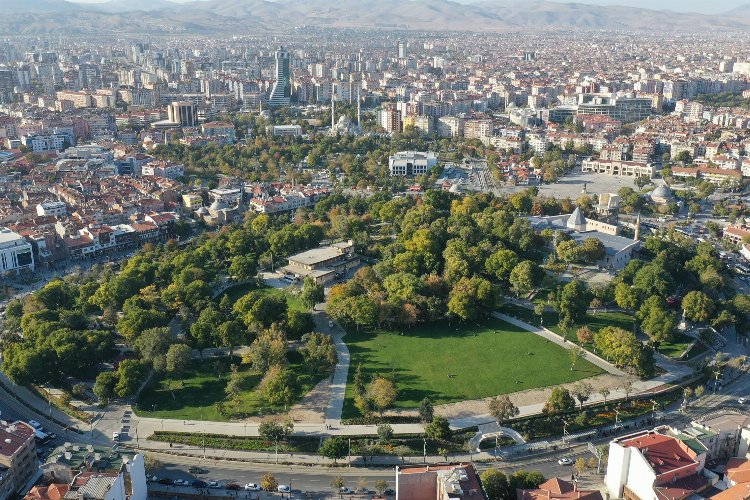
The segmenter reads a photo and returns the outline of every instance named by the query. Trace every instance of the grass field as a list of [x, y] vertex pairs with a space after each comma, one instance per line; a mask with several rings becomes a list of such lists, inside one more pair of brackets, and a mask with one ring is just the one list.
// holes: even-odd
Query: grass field
[[575, 371], [570, 370], [570, 358], [565, 350], [541, 337], [496, 319], [489, 319], [478, 325], [464, 325], [441, 323], [425, 325], [399, 332], [379, 330], [348, 333], [345, 339], [351, 354], [351, 359], [344, 411], [344, 418], [356, 417], [358, 413], [353, 404], [353, 377], [357, 364], [361, 363], [366, 374], [395, 374], [399, 395], [395, 406], [405, 408], [417, 407], [423, 398], [429, 397], [434, 404], [439, 404], [479, 398], [569, 382], [597, 375], [604, 372], [587, 361], [578, 361]]
[[671, 358], [679, 359], [681, 355], [693, 341], [693, 338], [683, 334], [676, 334], [670, 343], [663, 342], [659, 347], [659, 352]]
[[[145, 389], [139, 400], [137, 414], [146, 417], [219, 421], [230, 421], [229, 417], [219, 412], [216, 404], [225, 403], [233, 414], [243, 416], [259, 415], [284, 412], [284, 407], [269, 404], [257, 388], [262, 376], [251, 371], [248, 365], [241, 365], [237, 357], [231, 361], [238, 365], [243, 376], [243, 390], [238, 405], [228, 402], [225, 393], [225, 389], [228, 379], [228, 365], [226, 361], [221, 379], [217, 374], [215, 360], [202, 362], [195, 361], [185, 375], [183, 382], [167, 377], [158, 380]], [[290, 351], [288, 357], [291, 369], [297, 374], [300, 387], [298, 394], [300, 398], [314, 387], [321, 378], [310, 378], [302, 364], [301, 355], [295, 351]]]
[[260, 290], [269, 295], [285, 296], [288, 306], [290, 310], [307, 311], [294, 294], [285, 288], [276, 288], [268, 287], [258, 288], [251, 284], [247, 283], [233, 286], [224, 291], [217, 299], [218, 302], [224, 295], [228, 295], [233, 303], [251, 291], [256, 290]]
[[[622, 328], [629, 331], [633, 330], [633, 316], [629, 314], [621, 312], [605, 312], [603, 309], [595, 314], [587, 314], [581, 324], [586, 325], [594, 332], [606, 326], [612, 326]], [[540, 325], [539, 318], [532, 309], [508, 303], [502, 305], [499, 310], [504, 313], [522, 320], [536, 326]], [[544, 320], [543, 325], [550, 330], [563, 336], [563, 331], [558, 327], [559, 317], [558, 313], [554, 311], [546, 311], [543, 316]]]

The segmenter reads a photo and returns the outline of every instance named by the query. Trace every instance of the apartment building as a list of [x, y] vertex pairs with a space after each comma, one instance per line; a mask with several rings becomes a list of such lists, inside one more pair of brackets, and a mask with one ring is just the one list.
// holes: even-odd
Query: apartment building
[[37, 474], [38, 464], [36, 455], [35, 428], [24, 422], [17, 421], [13, 423], [3, 423], [0, 427], [0, 499], [11, 498], [23, 488]]

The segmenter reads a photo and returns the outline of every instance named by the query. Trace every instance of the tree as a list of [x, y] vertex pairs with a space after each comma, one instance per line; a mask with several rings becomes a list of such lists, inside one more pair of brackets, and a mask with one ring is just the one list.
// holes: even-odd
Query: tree
[[628, 400], [634, 386], [636, 378], [632, 372], [628, 371], [625, 376], [622, 383], [622, 388], [626, 395], [626, 401]]
[[104, 405], [115, 396], [115, 390], [118, 380], [118, 376], [113, 372], [102, 372], [97, 375], [95, 383], [93, 387], [93, 392]]
[[345, 484], [344, 480], [342, 476], [336, 476], [331, 479], [330, 485], [332, 489], [336, 494], [337, 492], [340, 498], [342, 495], [342, 491], [341, 491]]
[[291, 369], [278, 365], [274, 365], [266, 374], [261, 383], [262, 392], [269, 403], [274, 404], [287, 406], [292, 404], [295, 400], [298, 389], [297, 377]]
[[581, 457], [580, 457], [575, 461], [574, 465], [577, 472], [579, 476], [587, 469], [587, 465], [585, 459]]
[[328, 372], [337, 363], [337, 350], [331, 335], [316, 332], [306, 334], [301, 338], [304, 344], [300, 351], [302, 353], [304, 361], [310, 373], [314, 375]]
[[590, 298], [585, 284], [581, 281], [577, 280], [573, 280], [563, 287], [559, 297], [558, 308], [561, 316], [569, 316], [573, 322], [577, 322], [583, 318], [590, 302]]
[[155, 358], [166, 353], [172, 340], [172, 336], [168, 328], [164, 327], [145, 329], [134, 343], [134, 347], [144, 361], [152, 363]]
[[366, 389], [363, 371], [362, 364], [358, 363], [355, 370], [354, 379], [354, 384], [355, 394], [361, 396], [365, 395]]
[[588, 326], [580, 326], [576, 332], [576, 336], [579, 342], [583, 344], [590, 343], [593, 339], [593, 334]]
[[508, 283], [512, 272], [519, 262], [519, 259], [517, 255], [514, 251], [507, 249], [501, 249], [488, 257], [485, 263], [485, 270], [487, 274], [495, 278], [501, 283]]
[[688, 319], [697, 322], [706, 322], [713, 314], [715, 306], [714, 302], [705, 293], [698, 291], [691, 291], [683, 297], [682, 304], [683, 312]]
[[581, 411], [583, 405], [590, 397], [593, 392], [593, 388], [591, 384], [587, 382], [583, 381], [577, 383], [573, 386], [572, 393], [579, 402]]
[[585, 350], [578, 346], [572, 346], [568, 351], [569, 356], [571, 360], [571, 372], [574, 368], [576, 363], [579, 359], [585, 359], [586, 354]]
[[253, 369], [261, 373], [266, 373], [272, 366], [281, 366], [286, 363], [287, 343], [286, 336], [283, 331], [275, 327], [263, 330], [252, 343], [249, 350], [243, 355], [242, 359], [243, 363], [247, 363], [252, 365]]
[[115, 394], [119, 397], [124, 398], [135, 394], [143, 382], [146, 372], [145, 368], [140, 361], [127, 359], [120, 362], [117, 372], [118, 381], [115, 387]]
[[546, 415], [553, 415], [574, 410], [576, 405], [575, 401], [570, 393], [567, 389], [560, 387], [554, 387], [543, 408], [543, 413]]
[[488, 281], [482, 278], [477, 277], [469, 278], [463, 277], [454, 286], [449, 294], [448, 309], [450, 313], [464, 320], [475, 320], [493, 310], [496, 304], [496, 292], [494, 286]]
[[276, 463], [278, 463], [278, 445], [279, 441], [285, 441], [292, 434], [294, 426], [291, 420], [288, 419], [283, 421], [275, 420], [268, 420], [261, 423], [258, 428], [259, 435], [263, 438], [275, 442]]
[[377, 377], [369, 384], [367, 391], [367, 399], [371, 401], [374, 407], [379, 411], [382, 417], [384, 411], [393, 404], [397, 397], [398, 393], [395, 384], [391, 381], [385, 378]]
[[524, 260], [517, 265], [511, 272], [509, 280], [511, 286], [517, 295], [522, 295], [527, 293], [540, 284], [545, 272], [535, 263], [529, 260]]
[[606, 250], [603, 243], [598, 238], [586, 238], [582, 243], [580, 247], [584, 260], [591, 265], [603, 259], [606, 255]]
[[444, 457], [445, 461], [448, 462], [448, 456], [450, 452], [449, 451], [447, 448], [441, 447], [442, 448], [438, 448], [437, 452], [440, 456]]
[[420, 420], [422, 422], [431, 422], [434, 416], [434, 408], [429, 398], [425, 397], [420, 404], [419, 410]]
[[269, 473], [265, 473], [261, 478], [260, 487], [265, 491], [270, 491], [274, 492], [277, 491], [279, 485], [277, 480], [273, 474]]
[[677, 327], [677, 320], [674, 314], [669, 311], [665, 300], [657, 296], [651, 296], [642, 305], [637, 314], [638, 318], [642, 321], [641, 326], [642, 330], [646, 333], [653, 342], [663, 342], [671, 340]]
[[341, 437], [333, 437], [324, 441], [319, 449], [319, 453], [323, 456], [337, 462], [337, 460], [347, 456], [348, 446], [347, 440]]
[[488, 469], [480, 475], [482, 485], [489, 500], [506, 500], [509, 490], [508, 479], [504, 473], [496, 469]]
[[610, 391], [607, 387], [603, 387], [599, 389], [599, 393], [604, 399], [604, 403], [606, 406], [608, 396], [610, 395]]
[[615, 301], [619, 308], [631, 310], [636, 308], [638, 304], [638, 297], [634, 290], [628, 285], [626, 283], [620, 282], [615, 287]]
[[435, 416], [432, 421], [425, 428], [425, 437], [434, 441], [440, 441], [449, 439], [452, 434], [448, 420], [444, 417], [440, 416]]
[[306, 277], [303, 284], [299, 297], [300, 302], [308, 309], [314, 309], [315, 305], [318, 303], [324, 302], [325, 298], [323, 286], [315, 283], [312, 277]]
[[174, 344], [169, 347], [166, 356], [166, 370], [173, 376], [179, 378], [182, 383], [184, 374], [184, 373], [192, 357], [192, 351], [189, 346], [182, 344]]
[[388, 444], [392, 440], [393, 436], [393, 430], [391, 426], [387, 424], [378, 424], [377, 429], [378, 438], [379, 444], [384, 445]]
[[519, 409], [510, 399], [508, 395], [503, 395], [499, 397], [493, 397], [488, 404], [489, 411], [498, 424], [502, 425], [505, 422], [519, 415]]
[[384, 495], [383, 494], [388, 487], [388, 483], [386, 480], [380, 479], [381, 480], [376, 480], [373, 486], [378, 493], [380, 495]]
[[539, 471], [531, 471], [519, 470], [508, 476], [509, 492], [511, 496], [519, 489], [537, 489], [545, 480], [544, 476]]
[[636, 337], [632, 331], [628, 331], [617, 327], [606, 327], [599, 330], [594, 337], [594, 344], [598, 352], [610, 361], [619, 366], [629, 366], [634, 367], [638, 365], [642, 348], [642, 344]]

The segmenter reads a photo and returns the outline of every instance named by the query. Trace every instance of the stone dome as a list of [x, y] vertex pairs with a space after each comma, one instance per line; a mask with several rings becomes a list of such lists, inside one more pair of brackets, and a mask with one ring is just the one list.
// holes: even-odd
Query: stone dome
[[673, 196], [669, 188], [665, 186], [657, 186], [650, 194], [650, 198], [653, 202], [661, 204], [668, 203], [673, 200]]
[[214, 213], [225, 209], [229, 209], [230, 208], [228, 204], [226, 202], [218, 200], [215, 200], [210, 206], [208, 210], [210, 211], [208, 212]]

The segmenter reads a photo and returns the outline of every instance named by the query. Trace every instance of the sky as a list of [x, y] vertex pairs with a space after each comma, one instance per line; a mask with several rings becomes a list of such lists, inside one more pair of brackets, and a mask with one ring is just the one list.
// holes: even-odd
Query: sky
[[[596, 5], [621, 5], [652, 9], [665, 9], [680, 12], [698, 12], [710, 14], [718, 14], [735, 8], [745, 4], [750, 4], [750, 0], [551, 0], [554, 1], [568, 3], [580, 3]], [[107, 0], [68, 0], [83, 3], [99, 3]], [[480, 0], [452, 0], [462, 3], [473, 3]], [[170, 0], [179, 3], [193, 0]]]

